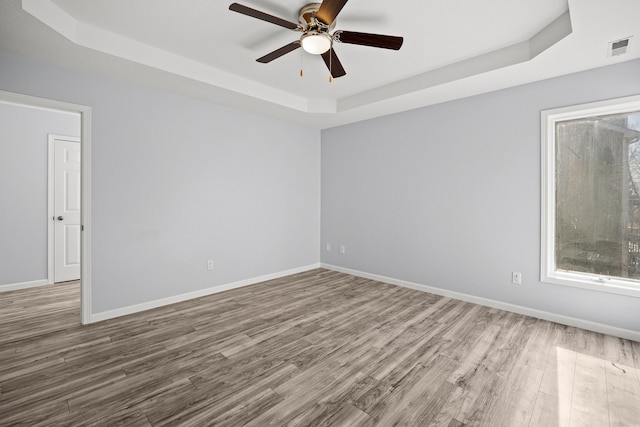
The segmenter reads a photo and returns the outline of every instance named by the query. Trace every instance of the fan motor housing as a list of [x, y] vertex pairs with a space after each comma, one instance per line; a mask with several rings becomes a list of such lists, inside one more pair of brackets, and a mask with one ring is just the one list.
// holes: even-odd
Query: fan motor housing
[[299, 22], [303, 29], [305, 31], [314, 29], [328, 32], [334, 29], [336, 24], [336, 20], [329, 26], [327, 26], [323, 23], [317, 20], [315, 16], [321, 5], [321, 3], [309, 3], [301, 8], [299, 11]]

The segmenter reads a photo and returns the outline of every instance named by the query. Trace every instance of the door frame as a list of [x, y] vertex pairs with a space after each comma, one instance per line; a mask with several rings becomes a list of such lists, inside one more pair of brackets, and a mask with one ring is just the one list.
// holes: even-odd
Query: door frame
[[[48, 209], [47, 213], [48, 217], [47, 226], [47, 230], [48, 274], [47, 280], [49, 284], [55, 284], [55, 221], [53, 218], [55, 214], [54, 210], [55, 204], [55, 175], [55, 141], [60, 140], [76, 142], [80, 143], [81, 151], [82, 156], [82, 145], [81, 138], [75, 137], [52, 134], [48, 134]], [[82, 158], [81, 163], [82, 168]]]
[[[80, 319], [82, 324], [91, 324], [91, 281], [92, 277], [91, 236], [92, 232], [91, 219], [91, 107], [83, 105], [43, 98], [0, 90], [0, 101], [33, 108], [38, 108], [75, 113], [79, 113], [81, 121], [81, 136], [80, 140], [81, 148], [81, 222], [82, 229], [81, 233], [81, 281], [80, 298], [81, 302]], [[50, 274], [48, 280], [53, 279]]]

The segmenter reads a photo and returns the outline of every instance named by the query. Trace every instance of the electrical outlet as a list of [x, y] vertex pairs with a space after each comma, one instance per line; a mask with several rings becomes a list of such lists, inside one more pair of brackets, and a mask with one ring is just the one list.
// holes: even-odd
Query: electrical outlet
[[345, 254], [346, 252], [346, 246], [344, 245], [340, 245], [340, 254]]
[[207, 263], [207, 270], [213, 270], [214, 268], [214, 264], [213, 260], [208, 260]]
[[520, 285], [522, 282], [522, 273], [518, 272], [512, 272], [512, 284], [515, 284]]
[[326, 243], [325, 246], [325, 250], [328, 252], [332, 251], [331, 250], [331, 245], [330, 243]]

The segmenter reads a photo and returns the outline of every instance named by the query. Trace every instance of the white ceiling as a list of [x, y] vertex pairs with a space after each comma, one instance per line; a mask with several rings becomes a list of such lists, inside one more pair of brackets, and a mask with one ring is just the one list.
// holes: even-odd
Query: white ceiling
[[[231, 1], [189, 0], [4, 0], [0, 4], [0, 49], [52, 62], [114, 76], [319, 128], [339, 125], [640, 57], [640, 0], [488, 0], [406, 1], [350, 0], [336, 19], [336, 29], [404, 36], [404, 44], [400, 52], [338, 43], [334, 48], [348, 74], [329, 83], [327, 69], [321, 58], [297, 50], [265, 65], [254, 60], [299, 38], [299, 33], [227, 10]], [[297, 11], [308, 2], [304, 0], [239, 0], [242, 4], [297, 23]], [[608, 57], [608, 42], [633, 36], [627, 55]], [[304, 77], [298, 75], [302, 65]]]

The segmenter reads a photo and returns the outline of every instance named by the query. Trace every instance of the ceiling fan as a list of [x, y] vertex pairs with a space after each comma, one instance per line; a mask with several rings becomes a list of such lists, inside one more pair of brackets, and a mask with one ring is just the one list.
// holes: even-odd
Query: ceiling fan
[[301, 47], [310, 54], [321, 55], [332, 77], [339, 77], [347, 75], [333, 48], [333, 43], [337, 42], [389, 49], [399, 50], [403, 43], [403, 37], [339, 30], [331, 33], [335, 27], [337, 16], [348, 0], [323, 0], [322, 3], [311, 3], [306, 5], [299, 10], [299, 23], [295, 23], [237, 3], [233, 3], [229, 6], [230, 10], [284, 27], [288, 29], [302, 33], [300, 39], [286, 45], [256, 60], [261, 63], [268, 63]]

